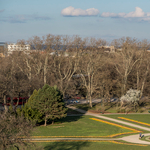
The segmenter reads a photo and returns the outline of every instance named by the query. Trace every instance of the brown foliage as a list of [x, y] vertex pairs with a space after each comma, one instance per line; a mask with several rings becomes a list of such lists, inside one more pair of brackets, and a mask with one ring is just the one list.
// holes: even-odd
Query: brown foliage
[[29, 139], [30, 137], [30, 132], [32, 129], [32, 125], [26, 120], [22, 117], [16, 117], [14, 114], [8, 113], [4, 114], [1, 114], [0, 117], [0, 145], [2, 150], [5, 150], [11, 147], [16, 147], [18, 150], [20, 146], [23, 149], [28, 145], [23, 138]]

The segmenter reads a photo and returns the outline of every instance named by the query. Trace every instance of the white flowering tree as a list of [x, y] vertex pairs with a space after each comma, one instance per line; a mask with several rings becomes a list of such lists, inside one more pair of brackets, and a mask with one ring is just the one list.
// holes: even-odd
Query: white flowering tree
[[130, 105], [128, 104], [132, 105], [133, 103], [134, 107], [134, 110], [137, 104], [138, 106], [138, 101], [140, 100], [140, 96], [141, 92], [140, 90], [131, 89], [127, 91], [127, 93], [120, 98], [121, 103], [121, 107], [125, 104]]

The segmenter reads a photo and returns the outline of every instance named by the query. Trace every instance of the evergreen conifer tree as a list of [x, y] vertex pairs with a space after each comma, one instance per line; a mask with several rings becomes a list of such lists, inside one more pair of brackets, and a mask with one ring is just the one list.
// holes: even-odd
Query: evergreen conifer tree
[[20, 109], [17, 109], [17, 113], [20, 115], [21, 115], [23, 114], [25, 118], [26, 118], [31, 121], [35, 121], [37, 123], [38, 121], [38, 123], [42, 121], [43, 121], [43, 114], [41, 113], [35, 108], [33, 106], [35, 102], [33, 101], [36, 101], [35, 97], [38, 93], [39, 92], [35, 89], [33, 92], [33, 93], [30, 97], [25, 105], [20, 108], [22, 109], [18, 108]]
[[44, 115], [45, 125], [45, 126], [47, 125], [47, 121], [50, 119], [52, 122], [53, 123], [55, 119], [59, 119], [63, 117], [66, 117], [66, 114], [67, 108], [65, 108], [63, 100], [63, 96], [59, 90], [58, 90], [56, 86], [54, 87], [52, 87], [46, 84], [46, 86], [45, 84], [41, 90], [40, 88], [37, 95], [35, 95], [34, 99], [36, 100], [32, 101], [32, 105], [33, 109], [35, 109], [39, 111], [40, 113]]

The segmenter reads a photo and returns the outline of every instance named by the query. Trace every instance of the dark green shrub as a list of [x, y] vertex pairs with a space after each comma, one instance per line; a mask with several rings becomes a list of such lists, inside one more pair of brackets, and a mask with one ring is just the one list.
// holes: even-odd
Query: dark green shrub
[[65, 108], [65, 103], [63, 101], [63, 96], [59, 90], [58, 91], [57, 87], [52, 87], [46, 84], [46, 86], [45, 84], [41, 90], [40, 88], [38, 92], [35, 96], [33, 101], [31, 101], [32, 109], [38, 110], [38, 112], [42, 114], [45, 121], [45, 127], [46, 125], [48, 120], [51, 120], [52, 122], [56, 119], [60, 119], [61, 118], [66, 117], [67, 113], [66, 115], [67, 108]]
[[28, 101], [25, 105], [20, 108], [22, 109], [18, 108], [17, 110], [17, 114], [21, 116], [22, 115], [27, 119], [36, 123], [39, 123], [43, 121], [43, 114], [38, 111], [39, 110], [32, 107], [34, 107], [33, 105], [33, 101], [36, 101], [35, 97], [38, 93], [37, 89], [36, 91], [35, 89], [32, 95], [31, 95]]

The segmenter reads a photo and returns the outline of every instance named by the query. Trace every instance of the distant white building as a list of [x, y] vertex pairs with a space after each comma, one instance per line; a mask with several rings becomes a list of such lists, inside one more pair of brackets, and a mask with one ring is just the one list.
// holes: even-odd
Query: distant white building
[[105, 50], [105, 52], [115, 52], [115, 47], [113, 46], [99, 46], [97, 47]]
[[15, 51], [29, 51], [30, 49], [30, 45], [26, 45], [14, 44], [8, 44], [8, 48], [7, 46], [8, 50], [8, 54], [10, 54]]

